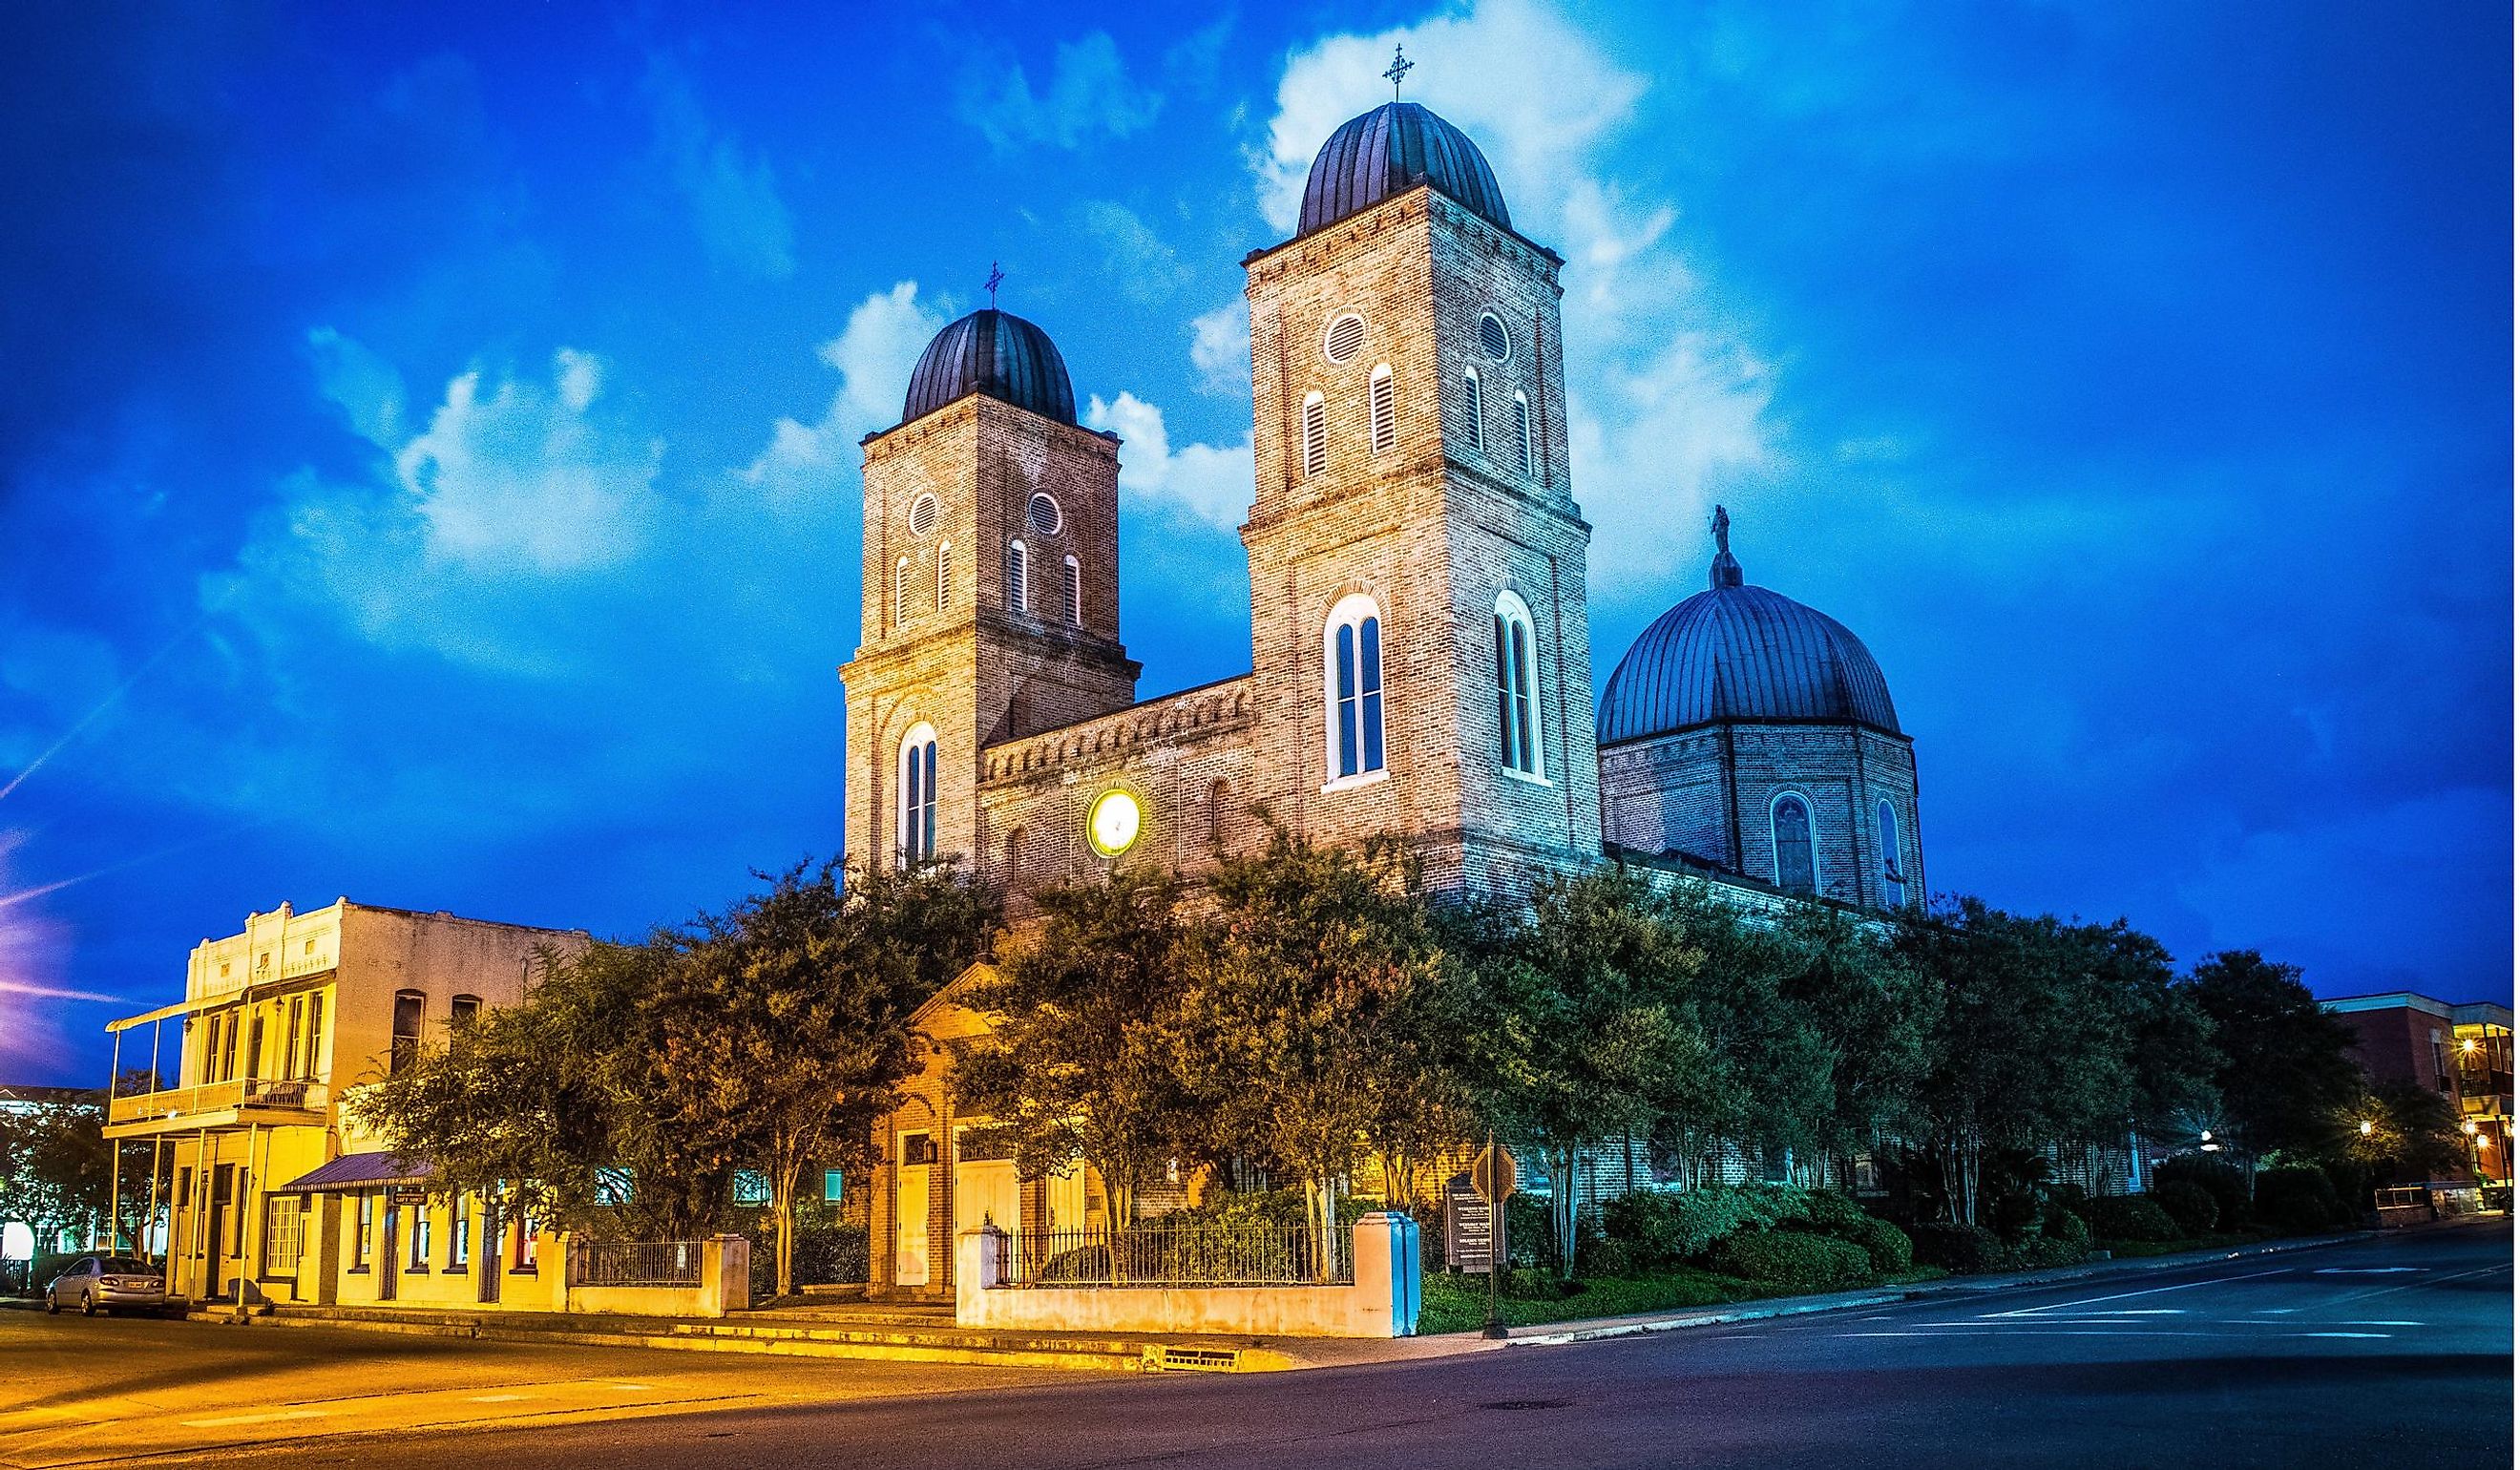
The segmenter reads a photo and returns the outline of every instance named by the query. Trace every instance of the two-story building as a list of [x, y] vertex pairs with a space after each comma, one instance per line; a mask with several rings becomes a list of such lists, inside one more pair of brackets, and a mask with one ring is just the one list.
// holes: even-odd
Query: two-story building
[[2326, 1000], [2320, 1007], [2344, 1020], [2356, 1033], [2356, 1056], [2375, 1086], [2418, 1086], [2452, 1100], [2460, 1111], [2462, 1132], [2476, 1151], [2476, 1170], [2483, 1183], [2508, 1188], [2512, 1181], [2513, 1010], [2495, 1002], [2451, 1002], [2405, 991]]
[[191, 954], [182, 1002], [111, 1023], [117, 1069], [145, 1064], [174, 1085], [112, 1099], [107, 1136], [154, 1142], [147, 1180], [116, 1180], [116, 1191], [143, 1189], [167, 1213], [169, 1291], [193, 1299], [468, 1304], [500, 1300], [506, 1275], [521, 1270], [536, 1279], [522, 1297], [547, 1301], [540, 1236], [528, 1224], [499, 1221], [470, 1198], [432, 1204], [424, 1197], [425, 1161], [398, 1161], [344, 1117], [344, 1093], [405, 1065], [484, 1009], [520, 1001], [545, 957], [569, 958], [588, 947], [588, 935], [340, 901], [310, 913], [280, 908], [248, 916], [243, 933], [202, 941]]

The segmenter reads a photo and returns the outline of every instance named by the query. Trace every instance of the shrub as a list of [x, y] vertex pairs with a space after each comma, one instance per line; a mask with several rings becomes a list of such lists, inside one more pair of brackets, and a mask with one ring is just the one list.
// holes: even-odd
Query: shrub
[[2043, 1209], [2039, 1196], [2025, 1189], [2016, 1189], [1992, 1196], [1983, 1201], [1979, 1212], [1983, 1222], [2006, 1241], [2019, 1240], [2033, 1230], [2041, 1221]]
[[1912, 1247], [1908, 1234], [1890, 1222], [1859, 1213], [1845, 1230], [1832, 1232], [1833, 1237], [1855, 1244], [1866, 1253], [1874, 1271], [1883, 1274], [1903, 1273], [1912, 1270], [1914, 1264]]
[[1829, 1189], [1817, 1189], [1809, 1192], [1806, 1202], [1806, 1217], [1813, 1228], [1835, 1237], [1853, 1240], [1852, 1232], [1868, 1217], [1851, 1195]]
[[2246, 1177], [2236, 1166], [2200, 1154], [2182, 1154], [2163, 1161], [2154, 1171], [2153, 1179], [2156, 1188], [2174, 1181], [2194, 1184], [2212, 1197], [2217, 1208], [2217, 1227], [2228, 1231], [2243, 1227], [2250, 1220], [2249, 1190]]
[[2374, 1171], [2361, 1162], [2340, 1159], [2327, 1161], [2320, 1166], [2327, 1178], [2338, 1201], [2337, 1223], [2343, 1225], [2359, 1225], [2367, 1214], [2374, 1214], [2373, 1189], [2376, 1180]]
[[2089, 1245], [2079, 1245], [2060, 1237], [2039, 1235], [2029, 1237], [2005, 1250], [2005, 1264], [2013, 1269], [2028, 1270], [2045, 1269], [2079, 1264], [2089, 1256]]
[[2165, 1242], [2181, 1238], [2180, 1227], [2156, 1200], [2143, 1195], [2103, 1196], [2092, 1202], [2090, 1223], [2093, 1235], [2101, 1239], [2135, 1242]]
[[1712, 1270], [1757, 1282], [1798, 1290], [1820, 1290], [1864, 1280], [1869, 1273], [1872, 1262], [1864, 1249], [1848, 1242], [1807, 1231], [1776, 1230], [1748, 1230], [1734, 1233], [1718, 1242], [1707, 1258]]
[[2068, 1212], [2084, 1222], [2088, 1225], [2091, 1197], [2085, 1187], [2078, 1183], [2063, 1182], [2050, 1185], [2048, 1191], [2048, 1203], [2051, 1214], [2058, 1209]]
[[2306, 1165], [2263, 1170], [2257, 1180], [2255, 1208], [2259, 1218], [2279, 1230], [2309, 1234], [2334, 1227], [2341, 1213], [2332, 1183], [2322, 1171]]
[[1999, 1269], [2003, 1259], [2001, 1243], [1992, 1231], [1976, 1225], [1960, 1223], [1940, 1222], [1920, 1224], [1908, 1227], [1914, 1264], [1937, 1267], [1955, 1273], [1970, 1273]]
[[2213, 1231], [2220, 1217], [2218, 1202], [2200, 1184], [2175, 1179], [2165, 1182], [2157, 1180], [2151, 1195], [2174, 1224], [2181, 1237], [2202, 1236]]
[[2051, 1202], [2043, 1223], [2043, 1234], [2048, 1238], [2065, 1243], [2073, 1248], [2079, 1257], [2088, 1254], [2092, 1247], [2092, 1231], [2083, 1217], [2059, 1203]]
[[1604, 1236], [1627, 1247], [1634, 1265], [1647, 1270], [1671, 1267], [1700, 1256], [1721, 1239], [1743, 1229], [1761, 1229], [1808, 1218], [1810, 1201], [1803, 1191], [1785, 1186], [1746, 1185], [1710, 1187], [1685, 1191], [1638, 1190], [1604, 1204], [1599, 1215]]

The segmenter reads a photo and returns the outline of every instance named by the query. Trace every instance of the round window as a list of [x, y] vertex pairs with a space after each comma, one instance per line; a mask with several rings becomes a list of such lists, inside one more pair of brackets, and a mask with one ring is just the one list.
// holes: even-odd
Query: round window
[[1088, 840], [1098, 854], [1107, 858], [1120, 856], [1134, 845], [1142, 830], [1143, 817], [1139, 799], [1128, 790], [1106, 790], [1096, 798], [1088, 811]]
[[1063, 525], [1063, 515], [1057, 502], [1047, 493], [1034, 493], [1028, 502], [1026, 513], [1027, 526], [1035, 535], [1047, 537], [1058, 534]]
[[1366, 326], [1361, 316], [1351, 312], [1338, 315], [1328, 325], [1325, 333], [1323, 349], [1327, 360], [1335, 365], [1344, 365], [1353, 359], [1361, 348], [1365, 339]]
[[933, 530], [940, 516], [939, 503], [934, 495], [922, 493], [914, 500], [909, 512], [909, 523], [912, 533], [916, 536], [924, 537]]
[[1508, 361], [1510, 355], [1510, 341], [1503, 323], [1493, 312], [1481, 314], [1478, 326], [1479, 340], [1483, 351], [1492, 361], [1500, 363]]

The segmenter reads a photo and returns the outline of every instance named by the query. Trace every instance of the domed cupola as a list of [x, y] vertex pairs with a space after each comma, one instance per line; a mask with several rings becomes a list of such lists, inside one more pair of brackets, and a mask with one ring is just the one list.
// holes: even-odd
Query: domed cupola
[[1729, 518], [1719, 506], [1714, 522], [1719, 551], [1710, 570], [1710, 587], [1669, 609], [1640, 636], [1609, 678], [1599, 706], [1597, 735], [1600, 745], [1650, 738], [1719, 722], [1781, 722], [1858, 725], [1896, 736], [1901, 733], [1887, 684], [1876, 662], [1854, 633], [1830, 617], [1773, 591], [1744, 584], [1741, 567], [1729, 549]]
[[907, 423], [976, 391], [1071, 426], [1077, 423], [1072, 385], [1060, 353], [1045, 331], [1029, 321], [994, 308], [982, 308], [947, 325], [927, 345], [912, 375], [901, 421]]
[[1508, 211], [1495, 176], [1483, 155], [1462, 131], [1419, 104], [1394, 101], [1347, 121], [1324, 144], [1312, 165], [1304, 193], [1298, 234], [1308, 235], [1424, 183], [1430, 186], [1501, 228], [1511, 229]]

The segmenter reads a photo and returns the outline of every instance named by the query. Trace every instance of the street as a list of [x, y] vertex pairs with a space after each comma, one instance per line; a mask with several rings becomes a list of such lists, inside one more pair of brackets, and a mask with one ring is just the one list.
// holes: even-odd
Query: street
[[[0, 1372], [47, 1413], [71, 1407], [70, 1380], [93, 1374], [112, 1415], [185, 1413], [197, 1422], [255, 1415], [312, 1437], [254, 1452], [255, 1463], [569, 1467], [884, 1465], [887, 1469], [1021, 1462], [1041, 1470], [1144, 1462], [1206, 1466], [1497, 1464], [1777, 1466], [2370, 1466], [2418, 1458], [2508, 1464], [2512, 1451], [2511, 1232], [2500, 1221], [2323, 1248], [1717, 1328], [1299, 1373], [1151, 1378], [511, 1346], [328, 1332], [62, 1320], [0, 1313]], [[55, 1465], [137, 1447], [89, 1450], [12, 1412], [0, 1416], [0, 1465]], [[457, 1432], [443, 1426], [478, 1412], [536, 1415], [532, 1423]], [[268, 1416], [319, 1412], [338, 1423]], [[408, 1424], [389, 1439], [359, 1432]]]

